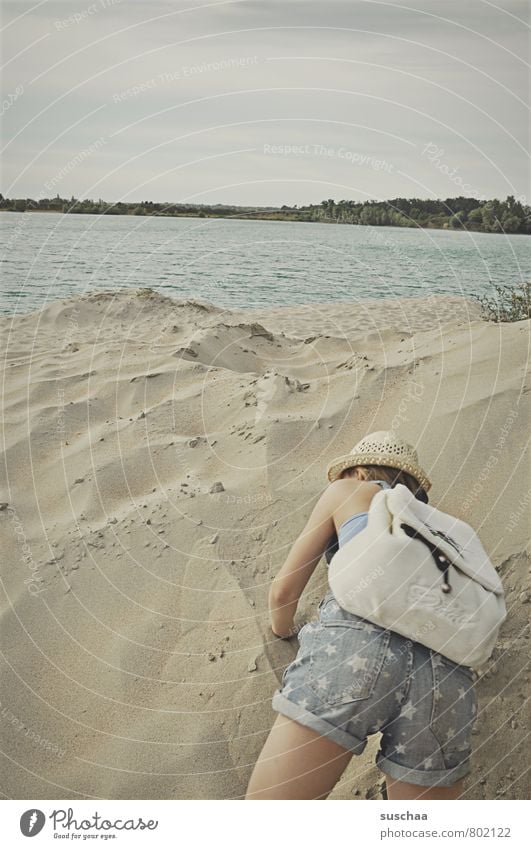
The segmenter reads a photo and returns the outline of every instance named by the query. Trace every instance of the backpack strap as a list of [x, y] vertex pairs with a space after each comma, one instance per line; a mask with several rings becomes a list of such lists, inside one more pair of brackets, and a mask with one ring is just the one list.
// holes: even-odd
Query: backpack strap
[[425, 537], [416, 529], [405, 523], [401, 523], [400, 526], [408, 536], [414, 539], [418, 539], [424, 543], [429, 549], [435, 561], [437, 568], [443, 573], [444, 581], [441, 587], [442, 592], [449, 593], [451, 589], [448, 572], [449, 568], [452, 564], [441, 550], [429, 540]]

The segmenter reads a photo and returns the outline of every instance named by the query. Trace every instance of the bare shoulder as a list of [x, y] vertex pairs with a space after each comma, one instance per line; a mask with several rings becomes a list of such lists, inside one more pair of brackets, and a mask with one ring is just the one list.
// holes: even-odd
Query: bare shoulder
[[322, 509], [331, 515], [337, 529], [347, 518], [360, 512], [367, 511], [373, 498], [382, 489], [375, 481], [363, 481], [356, 478], [338, 479], [330, 484], [323, 495]]
[[373, 481], [365, 481], [354, 478], [339, 479], [330, 483], [324, 492], [322, 497], [326, 497], [331, 502], [337, 501], [342, 502], [346, 497], [356, 494], [370, 495], [380, 490], [380, 486]]
[[356, 490], [364, 491], [368, 492], [375, 488], [380, 490], [380, 486], [374, 481], [365, 481], [354, 478], [344, 478], [342, 479], [338, 479], [329, 484], [325, 492], [333, 492], [344, 493], [345, 491], [352, 492]]

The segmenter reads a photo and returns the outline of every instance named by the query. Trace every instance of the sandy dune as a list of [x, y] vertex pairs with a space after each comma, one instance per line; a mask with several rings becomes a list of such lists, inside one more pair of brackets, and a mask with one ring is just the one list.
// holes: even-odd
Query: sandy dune
[[[497, 325], [480, 320], [477, 304], [460, 298], [430, 297], [228, 312], [203, 301], [177, 301], [146, 290], [93, 293], [52, 303], [41, 312], [1, 319], [5, 368], [3, 470], [0, 519], [3, 543], [1, 608], [2, 666], [1, 706], [3, 795], [15, 798], [241, 798], [254, 762], [272, 722], [271, 694], [297, 646], [271, 637], [266, 610], [267, 587], [325, 485], [326, 461], [350, 448], [367, 432], [393, 427], [417, 446], [433, 483], [430, 501], [474, 524], [503, 579], [509, 613], [497, 650], [478, 683], [478, 715], [469, 798], [527, 798], [525, 732], [526, 663], [528, 646], [530, 465], [527, 450], [529, 321]], [[373, 763], [379, 736], [374, 736], [362, 757], [355, 758], [332, 798], [375, 798], [382, 778]], [[321, 562], [300, 604], [299, 619], [311, 618], [326, 587], [325, 565]]]

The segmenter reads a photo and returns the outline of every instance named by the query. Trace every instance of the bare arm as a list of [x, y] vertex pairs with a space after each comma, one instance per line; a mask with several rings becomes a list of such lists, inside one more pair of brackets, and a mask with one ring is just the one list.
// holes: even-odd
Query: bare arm
[[337, 502], [334, 484], [331, 484], [321, 495], [301, 533], [293, 545], [286, 560], [271, 584], [269, 595], [269, 605], [272, 631], [279, 637], [289, 637], [293, 632], [293, 621], [299, 599], [306, 585], [325, 550], [328, 542], [335, 530], [332, 514]]

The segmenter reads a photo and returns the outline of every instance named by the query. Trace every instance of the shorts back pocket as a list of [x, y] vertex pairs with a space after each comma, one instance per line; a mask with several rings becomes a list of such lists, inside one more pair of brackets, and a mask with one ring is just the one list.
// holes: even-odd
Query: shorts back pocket
[[391, 633], [372, 626], [360, 620], [355, 622], [344, 621], [322, 622], [313, 630], [309, 648], [310, 658], [308, 669], [308, 686], [324, 705], [337, 706], [369, 698], [373, 693], [389, 647]]
[[474, 683], [476, 676], [474, 670], [469, 667], [462, 666], [437, 653], [432, 652], [432, 660], [434, 691], [434, 700], [430, 728], [438, 742], [447, 768], [452, 768], [460, 763], [470, 755], [472, 748], [472, 730], [475, 720], [477, 708], [477, 700]]

